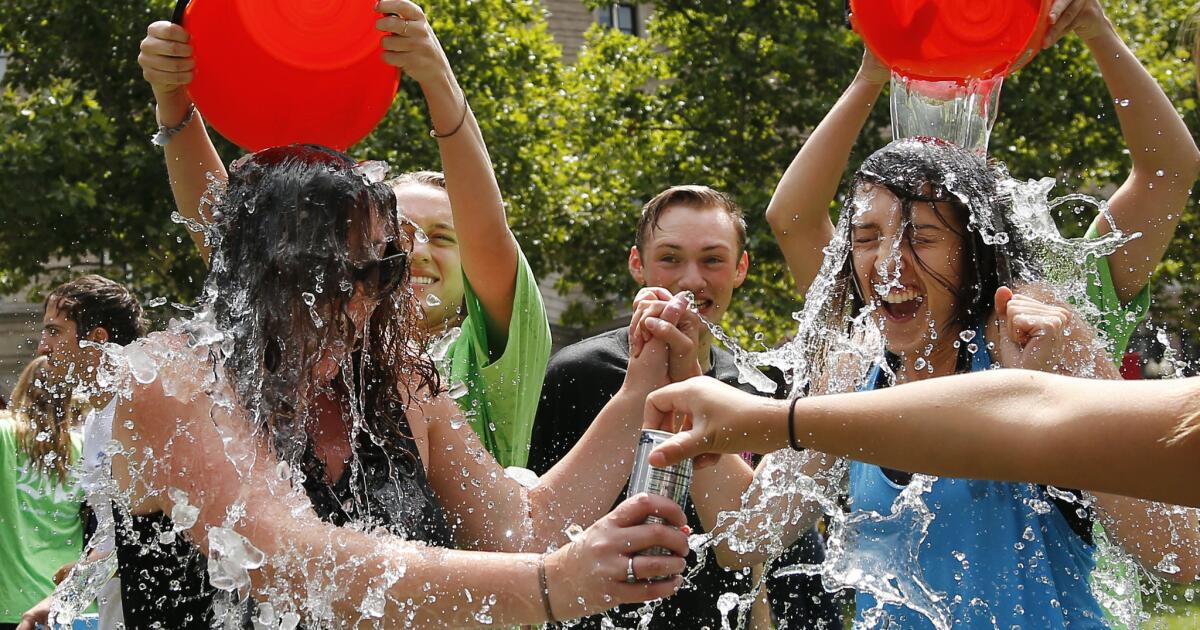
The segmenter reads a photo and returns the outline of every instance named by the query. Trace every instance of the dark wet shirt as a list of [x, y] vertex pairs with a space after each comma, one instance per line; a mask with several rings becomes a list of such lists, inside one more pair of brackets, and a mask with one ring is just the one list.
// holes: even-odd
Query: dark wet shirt
[[[406, 442], [401, 452], [386, 454], [363, 434], [357, 447], [358, 467], [349, 466], [335, 485], [325, 482], [324, 465], [317, 459], [309, 444], [302, 467], [306, 477], [304, 487], [319, 518], [339, 526], [352, 522], [369, 526], [382, 526], [395, 535], [445, 548], [452, 545], [452, 533], [447, 516], [431, 490], [414, 443], [404, 426]], [[172, 530], [172, 520], [160, 511], [128, 518], [117, 515], [117, 552], [122, 591], [122, 604], [127, 629], [206, 630], [211, 627], [216, 590], [209, 582], [206, 558], [186, 536], [180, 534], [167, 543], [159, 535]], [[244, 628], [252, 628], [253, 601], [240, 604]]]

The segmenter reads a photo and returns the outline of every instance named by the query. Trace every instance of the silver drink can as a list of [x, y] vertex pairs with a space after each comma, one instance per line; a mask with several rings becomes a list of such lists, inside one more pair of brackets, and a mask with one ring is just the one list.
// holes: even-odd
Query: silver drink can
[[[673, 466], [663, 468], [651, 466], [648, 457], [655, 447], [664, 442], [674, 434], [655, 430], [642, 430], [635, 454], [633, 467], [628, 488], [628, 497], [643, 493], [654, 494], [669, 497], [683, 508], [686, 502], [693, 473], [692, 460], [686, 460]], [[671, 551], [662, 547], [654, 547], [645, 551], [642, 555], [673, 555]], [[647, 523], [660, 523], [665, 522], [658, 517], [651, 516], [647, 519]]]

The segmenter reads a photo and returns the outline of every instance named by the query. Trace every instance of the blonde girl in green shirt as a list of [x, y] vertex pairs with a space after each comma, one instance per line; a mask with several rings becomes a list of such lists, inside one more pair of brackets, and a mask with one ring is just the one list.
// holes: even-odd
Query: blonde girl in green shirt
[[12, 411], [0, 412], [0, 568], [0, 628], [13, 627], [22, 621], [22, 613], [40, 601], [44, 595], [54, 589], [53, 577], [59, 568], [77, 559], [82, 545], [82, 525], [79, 513], [82, 495], [71, 476], [69, 468], [80, 456], [80, 435], [71, 431], [76, 414], [71, 403], [71, 391], [66, 385], [53, 383], [47, 368], [47, 359], [43, 355], [31, 362], [22, 372], [12, 395]]

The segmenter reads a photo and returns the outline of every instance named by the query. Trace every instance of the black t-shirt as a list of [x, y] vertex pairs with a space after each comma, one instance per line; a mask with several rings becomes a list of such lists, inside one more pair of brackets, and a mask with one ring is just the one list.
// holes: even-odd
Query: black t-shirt
[[[581, 438], [600, 411], [619, 390], [624, 380], [629, 359], [627, 329], [622, 328], [589, 338], [561, 349], [549, 363], [531, 439], [529, 468], [542, 475], [562, 458]], [[700, 572], [675, 596], [663, 602], [655, 612], [650, 629], [693, 629], [722, 627], [716, 599], [725, 592], [746, 593], [751, 588], [751, 579], [741, 571], [727, 571], [710, 558]], [[772, 612], [777, 619], [787, 620], [789, 628], [842, 628], [842, 620], [834, 597], [824, 591], [818, 577], [790, 576], [785, 578], [768, 578]], [[820, 563], [823, 558], [823, 549], [817, 532], [811, 531], [800, 539], [775, 565], [784, 566], [800, 563]], [[752, 386], [740, 383], [732, 354], [714, 347], [712, 351], [712, 369], [708, 375], [745, 391], [759, 394]], [[636, 615], [629, 617], [639, 606], [624, 606], [606, 614], [620, 627], [634, 627]], [[689, 500], [685, 510], [693, 532], [704, 531], [694, 507]], [[603, 614], [583, 620], [582, 628], [600, 628]], [[694, 553], [689, 559], [689, 566], [697, 560]]]

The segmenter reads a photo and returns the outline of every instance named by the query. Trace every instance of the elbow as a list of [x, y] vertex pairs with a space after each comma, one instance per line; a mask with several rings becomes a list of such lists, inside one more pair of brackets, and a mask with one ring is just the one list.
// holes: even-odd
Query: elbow
[[796, 219], [796, 213], [788, 211], [775, 203], [770, 203], [765, 212], [765, 218], [773, 233], [778, 237], [781, 232], [787, 229], [788, 225], [794, 223]]
[[1194, 183], [1200, 176], [1200, 147], [1199, 149], [1193, 140], [1189, 145], [1190, 149], [1183, 163], [1184, 172], [1182, 173], [1186, 180]]

